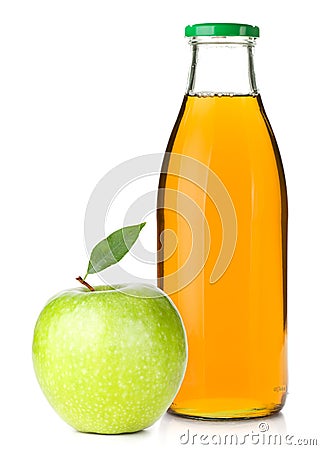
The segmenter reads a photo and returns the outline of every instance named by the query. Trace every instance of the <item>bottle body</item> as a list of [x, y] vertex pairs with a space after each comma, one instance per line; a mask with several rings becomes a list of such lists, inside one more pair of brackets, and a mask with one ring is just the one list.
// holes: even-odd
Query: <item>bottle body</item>
[[[284, 404], [287, 386], [286, 341], [286, 256], [287, 234], [287, 202], [285, 180], [278, 148], [259, 95], [193, 95], [186, 94], [166, 151], [159, 187], [157, 219], [159, 256], [158, 265], [158, 284], [173, 300], [182, 316], [187, 332], [189, 356], [186, 374], [182, 385], [171, 407], [173, 413], [191, 417], [214, 418], [237, 418], [260, 417], [279, 411]], [[188, 161], [207, 168], [210, 175], [198, 174], [197, 165], [190, 171]], [[190, 279], [184, 279], [180, 269], [183, 265], [191, 274]], [[188, 218], [186, 198], [195, 209]], [[177, 240], [177, 246], [168, 251], [174, 233]], [[177, 163], [177, 157], [185, 158], [183, 163]], [[224, 210], [229, 203], [230, 212]], [[172, 234], [166, 234], [164, 230], [170, 230]]]

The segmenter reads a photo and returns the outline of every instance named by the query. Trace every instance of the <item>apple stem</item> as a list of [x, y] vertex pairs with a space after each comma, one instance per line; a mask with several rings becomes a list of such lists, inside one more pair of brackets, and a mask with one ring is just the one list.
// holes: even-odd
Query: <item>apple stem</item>
[[95, 289], [81, 277], [80, 276], [75, 279], [85, 286], [91, 291], [95, 291]]

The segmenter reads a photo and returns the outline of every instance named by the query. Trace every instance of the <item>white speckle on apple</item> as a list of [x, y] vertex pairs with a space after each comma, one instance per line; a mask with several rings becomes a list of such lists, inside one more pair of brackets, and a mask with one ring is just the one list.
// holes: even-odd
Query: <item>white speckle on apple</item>
[[186, 364], [187, 352], [185, 332], [178, 312], [168, 297], [156, 287], [145, 285], [125, 285], [106, 290], [102, 287], [92, 292], [82, 288], [62, 292], [52, 299], [46, 306], [40, 315], [35, 328], [33, 347], [33, 356], [35, 371], [40, 385], [50, 403], [65, 421], [80, 431], [112, 434], [137, 431], [152, 425], [166, 410], [172, 401], [181, 383]]

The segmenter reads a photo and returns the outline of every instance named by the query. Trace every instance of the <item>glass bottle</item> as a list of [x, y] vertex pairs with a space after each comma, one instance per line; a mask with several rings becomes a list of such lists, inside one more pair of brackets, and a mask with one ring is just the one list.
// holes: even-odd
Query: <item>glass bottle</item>
[[183, 383], [169, 411], [182, 416], [202, 418], [241, 418], [262, 417], [279, 411], [284, 404], [287, 388], [286, 323], [287, 207], [286, 186], [282, 164], [275, 137], [263, 107], [256, 83], [253, 59], [253, 52], [260, 28], [243, 24], [206, 23], [186, 27], [185, 32], [192, 49], [192, 60], [186, 93], [165, 153], [159, 184], [157, 218], [158, 252], [158, 286], [170, 295], [181, 314], [186, 328], [189, 350], [187, 370]]

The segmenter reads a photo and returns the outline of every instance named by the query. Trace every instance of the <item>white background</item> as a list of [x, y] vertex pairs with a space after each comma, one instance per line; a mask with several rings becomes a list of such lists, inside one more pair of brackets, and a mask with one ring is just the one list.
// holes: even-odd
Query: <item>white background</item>
[[[154, 447], [183, 448], [192, 446], [180, 444], [179, 437], [189, 428], [192, 432], [214, 434], [218, 430], [230, 433], [236, 430], [250, 433], [258, 430], [258, 421], [202, 424], [166, 416], [150, 429], [134, 435], [101, 436], [77, 433], [62, 421], [50, 407], [39, 388], [32, 369], [31, 348], [33, 328], [38, 315], [47, 299], [56, 292], [75, 284], [74, 277], [84, 272], [87, 262], [83, 233], [84, 215], [88, 199], [97, 182], [113, 167], [130, 158], [147, 153], [164, 151], [184, 93], [190, 54], [184, 35], [184, 25], [203, 21], [242, 22], [260, 25], [261, 35], [256, 54], [257, 77], [265, 107], [278, 141], [287, 177], [289, 200], [289, 361], [290, 379], [288, 400], [282, 414], [267, 420], [272, 433], [295, 434], [296, 438], [319, 437], [320, 421], [320, 228], [320, 68], [319, 17], [317, 1], [244, 0], [218, 1], [163, 0], [159, 2], [144, 0], [109, 2], [105, 0], [2, 0], [0, 4], [0, 49], [1, 251], [0, 325], [1, 337], [1, 448], [65, 449], [146, 448]], [[153, 247], [154, 225], [151, 217], [142, 237], [148, 247]], [[105, 230], [111, 231], [123, 221], [117, 212]], [[191, 448], [204, 448], [200, 443]]]

